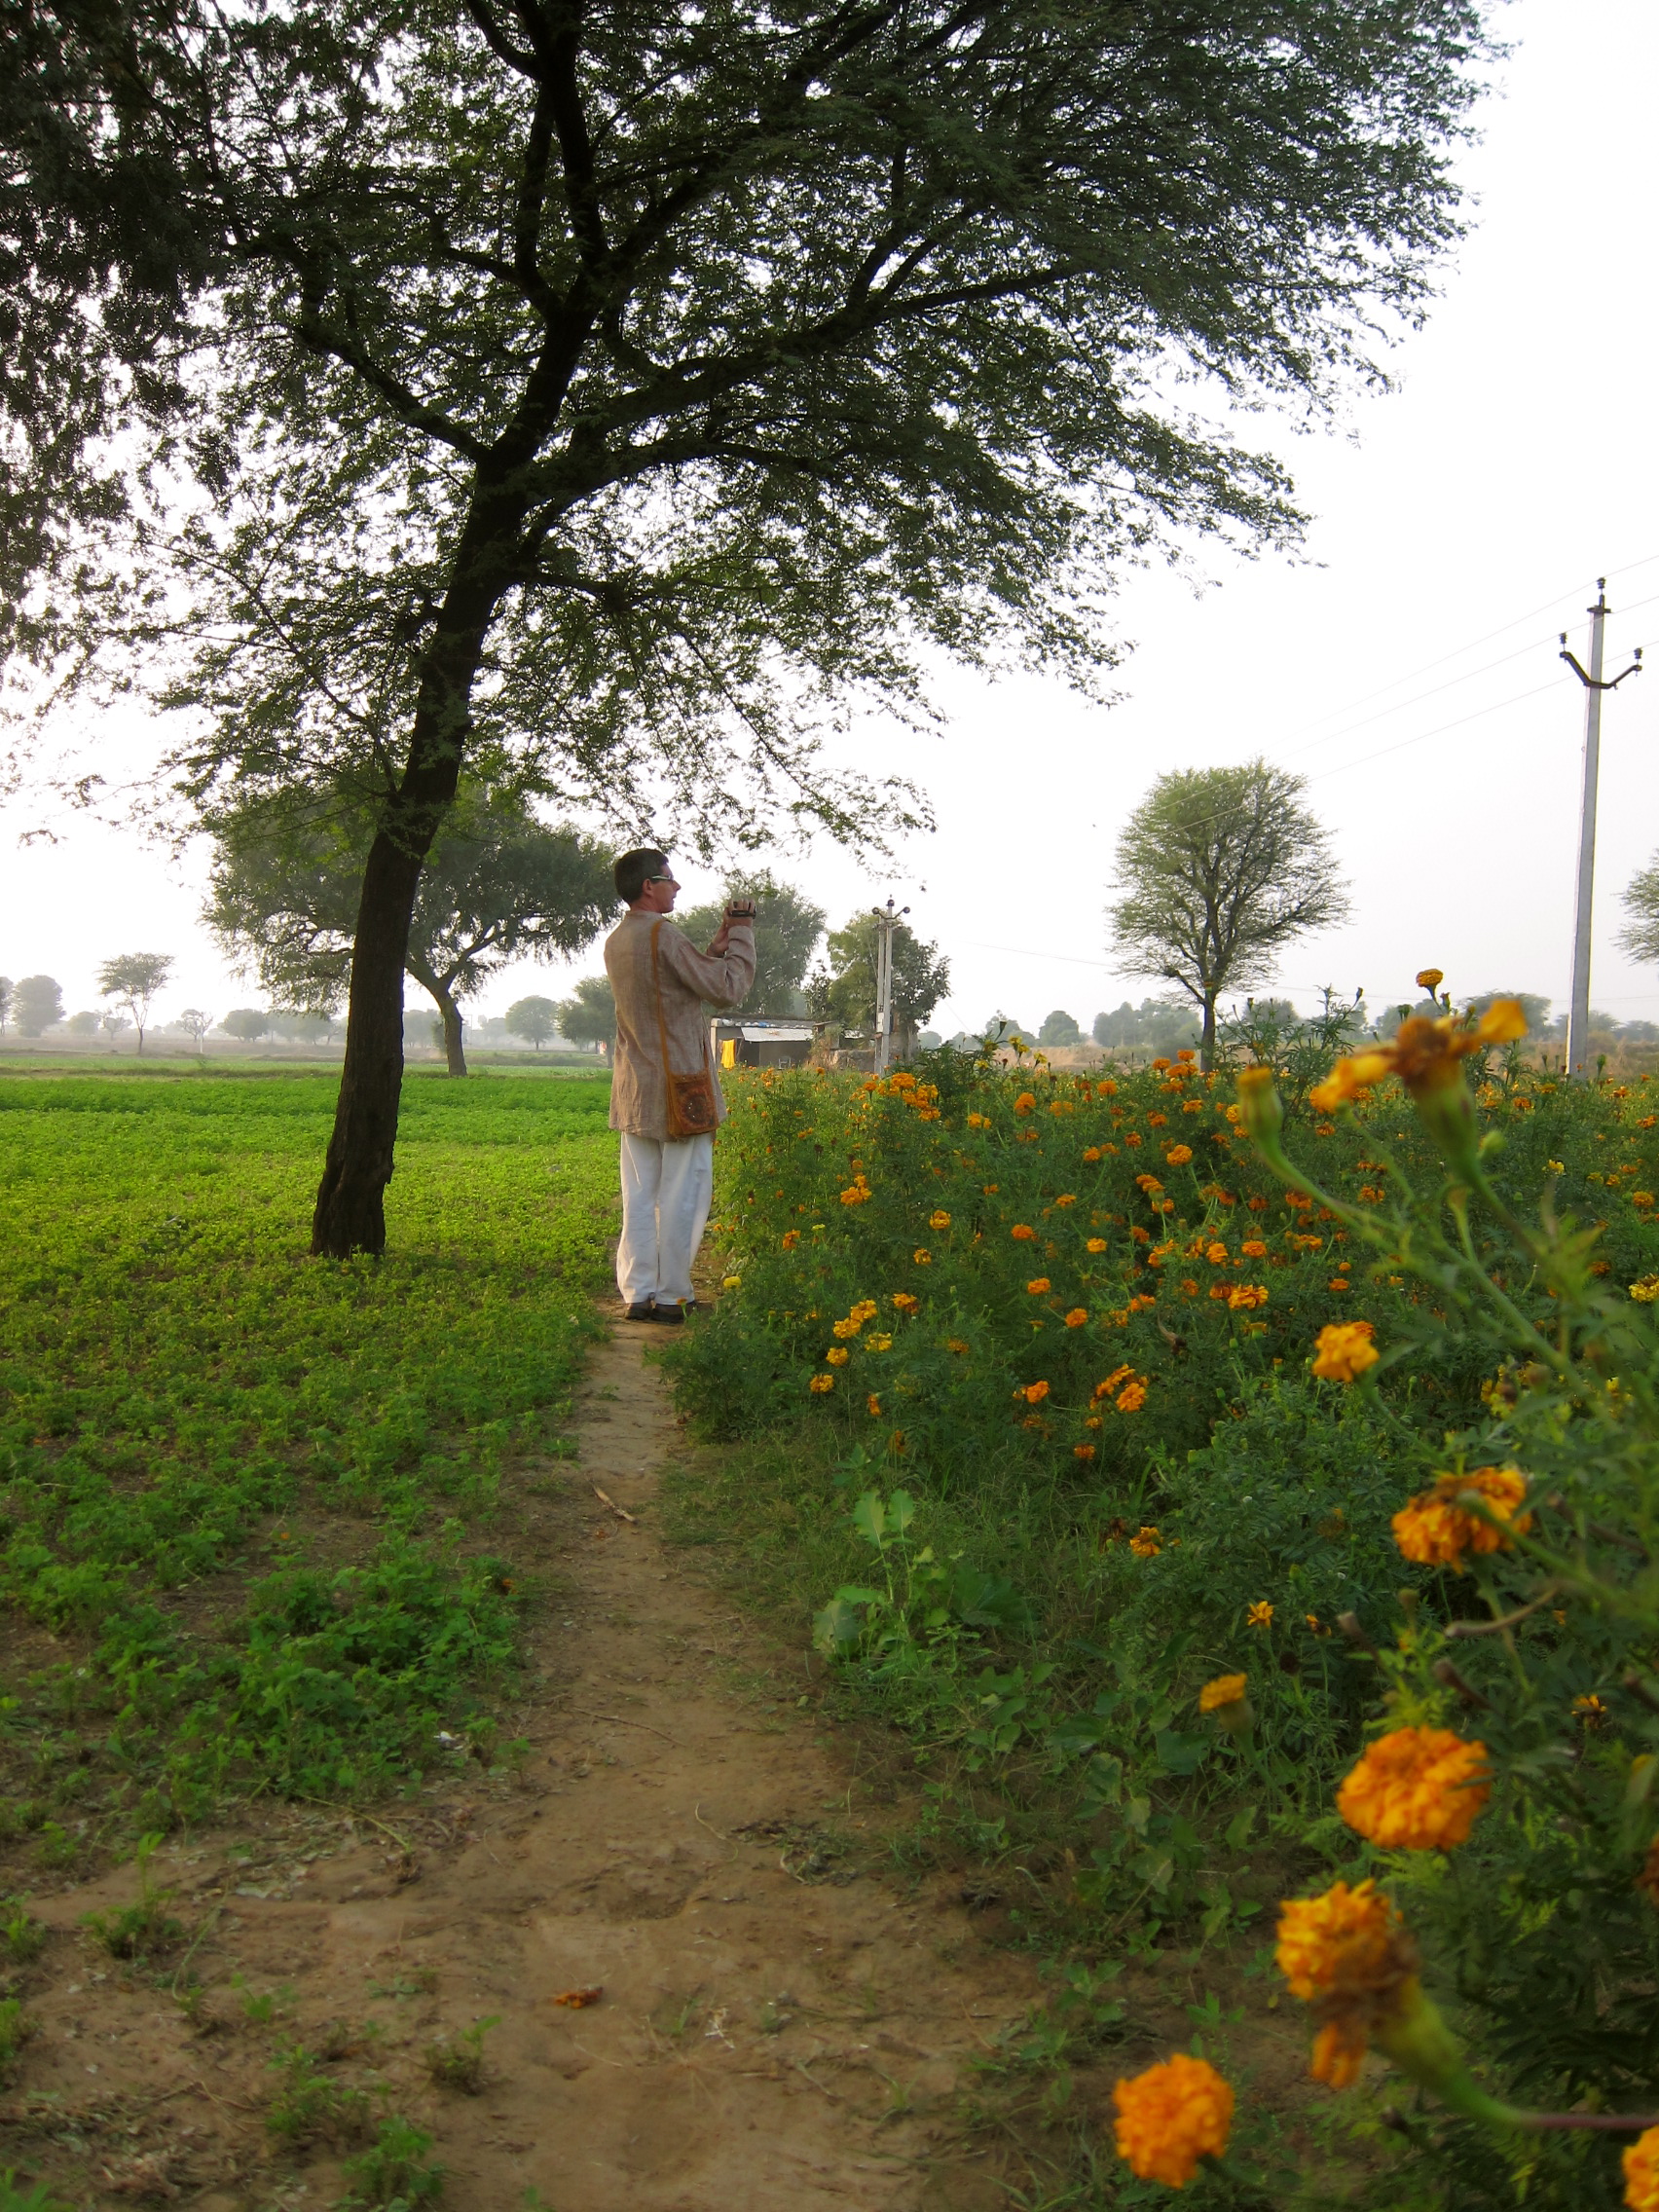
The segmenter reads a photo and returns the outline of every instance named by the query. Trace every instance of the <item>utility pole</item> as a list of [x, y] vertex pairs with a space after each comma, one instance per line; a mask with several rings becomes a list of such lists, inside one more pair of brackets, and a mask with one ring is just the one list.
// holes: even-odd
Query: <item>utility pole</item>
[[1587, 610], [1591, 616], [1590, 667], [1586, 670], [1567, 647], [1567, 633], [1561, 633], [1561, 657], [1572, 667], [1586, 692], [1580, 835], [1577, 866], [1572, 972], [1568, 1020], [1567, 1065], [1570, 1080], [1586, 1080], [1589, 1073], [1589, 1038], [1591, 931], [1599, 773], [1602, 695], [1641, 670], [1641, 652], [1638, 646], [1632, 665], [1610, 682], [1603, 679], [1606, 607], [1604, 578], [1598, 578], [1598, 602]]
[[893, 1014], [893, 937], [903, 918], [909, 910], [907, 905], [895, 911], [893, 900], [890, 896], [884, 909], [878, 908], [874, 911], [877, 933], [876, 955], [876, 1011], [874, 1051], [874, 1070], [879, 1075], [885, 1073], [890, 1062]]

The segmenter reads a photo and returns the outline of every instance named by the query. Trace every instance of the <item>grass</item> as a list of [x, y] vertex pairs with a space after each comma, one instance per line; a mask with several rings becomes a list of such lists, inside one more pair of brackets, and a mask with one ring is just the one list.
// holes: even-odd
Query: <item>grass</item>
[[336, 1075], [208, 1065], [101, 1073], [0, 1072], [0, 1132], [8, 1166], [0, 1202], [0, 1596], [15, 1625], [0, 1684], [0, 1846], [68, 1865], [99, 1842], [161, 1829], [250, 1789], [312, 1796], [397, 1788], [493, 1739], [487, 1705], [514, 1665], [523, 1587], [510, 1563], [484, 1550], [506, 1456], [555, 1436], [586, 1336], [614, 1206], [605, 1078], [412, 1076], [407, 1082], [386, 1260], [320, 1264], [305, 1257], [310, 1208], [332, 1113]]

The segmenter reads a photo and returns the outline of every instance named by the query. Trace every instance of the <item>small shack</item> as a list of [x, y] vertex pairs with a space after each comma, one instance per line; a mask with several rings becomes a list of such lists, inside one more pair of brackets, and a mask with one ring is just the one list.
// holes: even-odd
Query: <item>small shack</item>
[[716, 1020], [712, 1026], [716, 1062], [723, 1068], [748, 1067], [792, 1067], [805, 1064], [811, 1052], [817, 1025], [805, 1020]]

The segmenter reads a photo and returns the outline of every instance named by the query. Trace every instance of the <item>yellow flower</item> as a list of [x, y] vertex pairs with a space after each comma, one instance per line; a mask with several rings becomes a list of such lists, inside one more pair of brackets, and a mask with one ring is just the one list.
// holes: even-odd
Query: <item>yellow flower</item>
[[1201, 1687], [1198, 1702], [1200, 1712], [1207, 1714], [1243, 1701], [1247, 1687], [1247, 1677], [1241, 1673], [1215, 1677]]
[[1428, 968], [1418, 973], [1415, 979], [1418, 987], [1432, 994], [1438, 991], [1439, 986], [1444, 979], [1444, 973], [1436, 968]]
[[1091, 1254], [1097, 1254], [1105, 1251], [1109, 1246], [1106, 1238], [1095, 1236], [1087, 1240], [1086, 1249]]
[[1331, 1112], [1389, 1074], [1397, 1074], [1413, 1097], [1419, 1099], [1456, 1081], [1462, 1058], [1493, 1044], [1513, 1042], [1526, 1034], [1527, 1020], [1519, 1001], [1500, 998], [1475, 1022], [1459, 1021], [1449, 1015], [1437, 1019], [1412, 1014], [1401, 1025], [1393, 1041], [1338, 1062], [1327, 1082], [1309, 1091], [1309, 1102], [1317, 1112]]
[[955, 1338], [946, 1339], [945, 1347], [951, 1354], [964, 1355], [970, 1351], [970, 1345], [966, 1341]]
[[881, 1411], [879, 1396], [871, 1392], [866, 1398], [866, 1412], [872, 1418], [879, 1418]]
[[1650, 1273], [1633, 1282], [1629, 1287], [1629, 1296], [1635, 1302], [1650, 1305], [1659, 1299], [1659, 1274]]
[[721, 1285], [722, 1290], [734, 1290], [741, 1287], [741, 1275], [730, 1275], [722, 1278]]
[[1649, 2127], [1622, 2153], [1622, 2167], [1625, 2189], [1625, 2204], [1629, 2212], [1659, 2212], [1659, 2127]]
[[1400, 1924], [1388, 1899], [1377, 1894], [1369, 1878], [1351, 1889], [1342, 1880], [1317, 1899], [1285, 1900], [1279, 1914], [1275, 1959], [1294, 1995], [1312, 2006], [1318, 2025], [1310, 2072], [1336, 2089], [1349, 2085], [1358, 2075], [1370, 2036], [1402, 2018], [1417, 2003], [1417, 1951], [1408, 1931]]
[[1423, 1566], [1450, 1565], [1455, 1572], [1462, 1572], [1461, 1555], [1468, 1550], [1482, 1555], [1513, 1548], [1508, 1534], [1456, 1502], [1465, 1493], [1473, 1493], [1495, 1519], [1524, 1535], [1531, 1526], [1531, 1515], [1516, 1512], [1526, 1494], [1527, 1479], [1518, 1469], [1486, 1467], [1469, 1472], [1440, 1475], [1431, 1491], [1419, 1494], [1393, 1516], [1391, 1524], [1398, 1548], [1406, 1558]]
[[1159, 1556], [1161, 1548], [1159, 1530], [1155, 1527], [1143, 1526], [1136, 1536], [1129, 1540], [1129, 1550], [1137, 1557], [1147, 1558]]
[[1382, 1849], [1449, 1850], [1463, 1843], [1492, 1791], [1485, 1746], [1443, 1729], [1403, 1726], [1373, 1742], [1340, 1788], [1337, 1810], [1351, 1828]]
[[1572, 1709], [1586, 1728], [1593, 1729], [1599, 1728], [1606, 1718], [1608, 1709], [1597, 1693], [1587, 1693], [1573, 1698]]
[[1326, 1325], [1319, 1333], [1311, 1366], [1313, 1375], [1328, 1380], [1350, 1382], [1378, 1362], [1380, 1356], [1372, 1341], [1375, 1335], [1374, 1325], [1367, 1320]]
[[831, 1391], [834, 1386], [834, 1377], [830, 1373], [813, 1376], [809, 1385], [810, 1391], [814, 1394], [823, 1394]]
[[1177, 2052], [1166, 2062], [1152, 2066], [1133, 2079], [1120, 2078], [1114, 2088], [1116, 2149], [1137, 2178], [1154, 2180], [1181, 2190], [1195, 2177], [1200, 2157], [1222, 2156], [1226, 2150], [1235, 2099], [1231, 2085], [1207, 2061]]
[[967, 1125], [971, 1128], [982, 1128], [991, 1126], [990, 1118], [971, 1111], [967, 1117]]
[[864, 1324], [864, 1317], [856, 1312], [832, 1324], [833, 1335], [838, 1339], [845, 1339], [855, 1337], [859, 1334]]
[[1565, 1174], [1565, 1163], [1554, 1160], [1547, 1160], [1546, 1164], [1546, 1172], [1555, 1175]]
[[1053, 1202], [1056, 1208], [1068, 1208], [1077, 1202], [1075, 1194], [1065, 1193], [1057, 1196]]
[[1025, 1286], [1028, 1294], [1035, 1295], [1042, 1295], [1048, 1293], [1051, 1287], [1050, 1278], [1043, 1275], [1028, 1281]]
[[919, 1302], [915, 1295], [902, 1291], [892, 1295], [891, 1304], [902, 1311], [913, 1311], [917, 1307]]
[[1164, 1157], [1166, 1163], [1172, 1166], [1184, 1165], [1191, 1161], [1194, 1156], [1192, 1148], [1184, 1144], [1176, 1144], [1167, 1150]]
[[828, 1365], [838, 1367], [847, 1363], [850, 1357], [848, 1349], [843, 1346], [836, 1346], [828, 1350], [825, 1356]]
[[1064, 1325], [1068, 1328], [1078, 1328], [1087, 1325], [1088, 1316], [1086, 1309], [1076, 1308], [1069, 1310], [1064, 1317]]
[[931, 1265], [932, 1253], [925, 1248], [917, 1248], [913, 1253], [913, 1263], [919, 1266]]
[[938, 1231], [950, 1227], [951, 1217], [948, 1212], [941, 1209], [934, 1212], [929, 1218], [929, 1228]]
[[1263, 1601], [1253, 1603], [1248, 1606], [1246, 1618], [1247, 1624], [1253, 1627], [1265, 1629], [1271, 1626], [1274, 1616], [1274, 1605], [1270, 1602]]

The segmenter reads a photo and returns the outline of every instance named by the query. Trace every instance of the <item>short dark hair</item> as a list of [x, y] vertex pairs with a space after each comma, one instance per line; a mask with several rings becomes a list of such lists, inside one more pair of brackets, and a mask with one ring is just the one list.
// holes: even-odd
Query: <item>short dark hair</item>
[[628, 905], [634, 905], [642, 896], [648, 878], [667, 869], [669, 856], [654, 848], [641, 848], [624, 853], [614, 862], [613, 878], [618, 897]]

